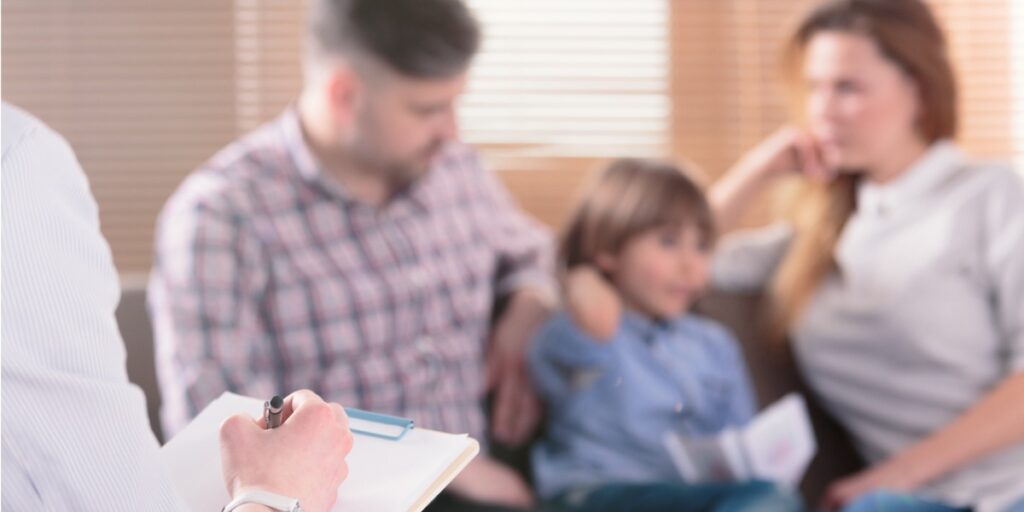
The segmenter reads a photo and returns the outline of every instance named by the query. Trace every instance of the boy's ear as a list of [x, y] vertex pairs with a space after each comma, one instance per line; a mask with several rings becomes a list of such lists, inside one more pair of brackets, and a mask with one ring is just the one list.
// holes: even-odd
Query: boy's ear
[[615, 255], [605, 251], [600, 251], [595, 255], [594, 260], [595, 265], [602, 274], [606, 274], [613, 273], [617, 265], [617, 259]]

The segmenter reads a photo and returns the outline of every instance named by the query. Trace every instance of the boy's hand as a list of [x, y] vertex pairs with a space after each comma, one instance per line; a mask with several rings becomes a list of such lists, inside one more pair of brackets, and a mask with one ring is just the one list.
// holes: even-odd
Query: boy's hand
[[617, 331], [622, 309], [622, 302], [616, 290], [593, 266], [582, 265], [572, 269], [565, 278], [564, 291], [566, 308], [574, 321], [584, 332], [600, 341], [611, 341]]

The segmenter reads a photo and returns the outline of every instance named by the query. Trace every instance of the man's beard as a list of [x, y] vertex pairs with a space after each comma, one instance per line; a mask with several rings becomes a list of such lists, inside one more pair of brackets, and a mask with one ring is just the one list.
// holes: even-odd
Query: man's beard
[[387, 157], [369, 147], [357, 148], [352, 152], [360, 166], [382, 178], [397, 190], [408, 186], [427, 174], [432, 166], [434, 159], [445, 143], [436, 139], [423, 149], [415, 152], [413, 157], [400, 160]]

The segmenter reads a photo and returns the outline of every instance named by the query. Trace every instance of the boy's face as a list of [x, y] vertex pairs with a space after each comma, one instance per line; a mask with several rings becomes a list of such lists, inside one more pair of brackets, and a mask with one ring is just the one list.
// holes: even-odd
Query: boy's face
[[621, 296], [626, 307], [651, 318], [662, 319], [678, 316], [688, 310], [706, 286], [708, 270], [708, 249], [697, 228], [690, 225], [668, 226], [652, 229], [631, 238], [617, 255], [602, 254], [598, 258], [598, 266], [608, 275]]

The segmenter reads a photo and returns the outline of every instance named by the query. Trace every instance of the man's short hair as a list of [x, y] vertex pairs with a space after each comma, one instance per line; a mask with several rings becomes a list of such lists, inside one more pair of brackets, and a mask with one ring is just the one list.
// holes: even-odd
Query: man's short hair
[[319, 61], [338, 56], [347, 57], [356, 60], [367, 57], [385, 65], [401, 75], [412, 78], [448, 78], [465, 71], [479, 46], [480, 30], [476, 21], [461, 0], [312, 0], [308, 26], [309, 59]]

